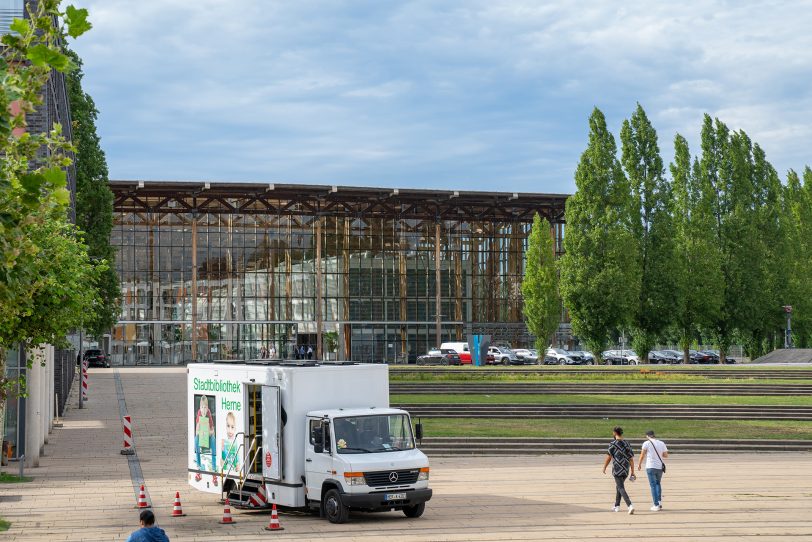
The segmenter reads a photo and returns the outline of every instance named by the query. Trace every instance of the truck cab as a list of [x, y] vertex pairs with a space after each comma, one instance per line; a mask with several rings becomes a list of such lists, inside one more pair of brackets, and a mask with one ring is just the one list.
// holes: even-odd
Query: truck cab
[[358, 408], [312, 411], [307, 414], [304, 448], [305, 452], [305, 485], [308, 506], [319, 509], [322, 516], [334, 523], [342, 523], [348, 519], [349, 510], [376, 511], [401, 510], [408, 517], [420, 517], [433, 493], [428, 484], [430, 471], [428, 459], [416, 446], [409, 414], [403, 410], [388, 408]]

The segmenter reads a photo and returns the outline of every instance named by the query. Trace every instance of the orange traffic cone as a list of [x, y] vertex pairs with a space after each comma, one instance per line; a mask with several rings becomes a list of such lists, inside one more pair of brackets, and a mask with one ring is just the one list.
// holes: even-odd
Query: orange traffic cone
[[264, 529], [268, 531], [272, 531], [285, 530], [280, 524], [278, 516], [276, 504], [274, 503], [272, 506], [272, 512], [271, 519], [269, 525]]
[[183, 513], [179, 495], [179, 492], [176, 492], [175, 500], [171, 517], [182, 517], [186, 515]]
[[143, 508], [149, 508], [151, 507], [146, 498], [144, 485], [143, 484], [140, 486], [140, 490], [138, 498], [136, 507], [140, 509]]
[[232, 524], [237, 523], [233, 519], [231, 515], [229, 500], [225, 498], [223, 519], [218, 523], [223, 524]]

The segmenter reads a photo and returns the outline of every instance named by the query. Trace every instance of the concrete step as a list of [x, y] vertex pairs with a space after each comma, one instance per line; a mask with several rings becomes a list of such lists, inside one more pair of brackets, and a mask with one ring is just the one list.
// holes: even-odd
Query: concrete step
[[390, 383], [390, 394], [477, 394], [492, 395], [511, 394], [522, 395], [537, 394], [541, 395], [550, 394], [627, 395], [656, 395], [660, 394], [679, 395], [748, 396], [803, 396], [812, 394], [812, 385], [801, 384], [776, 386], [755, 384], [703, 385], [660, 385], [632, 384], [628, 385], [616, 384], [574, 384], [566, 385], [531, 383], [494, 383], [485, 385], [477, 383], [463, 384], [446, 384], [442, 383], [428, 384], [416, 384]]
[[[610, 439], [598, 439], [494, 438], [438, 437], [424, 439], [419, 448], [426, 453], [433, 455], [524, 455], [547, 454], [601, 454], [605, 451]], [[754, 452], [812, 451], [812, 440], [767, 440], [747, 439], [737, 440], [669, 439], [667, 443], [671, 453]], [[628, 439], [635, 451], [642, 445], [642, 440]]]
[[610, 417], [629, 418], [665, 418], [707, 420], [716, 419], [759, 419], [812, 420], [812, 407], [770, 406], [757, 406], [671, 405], [595, 405], [484, 404], [404, 404], [392, 405], [409, 411], [414, 417], [530, 419], [537, 418], [606, 418]]

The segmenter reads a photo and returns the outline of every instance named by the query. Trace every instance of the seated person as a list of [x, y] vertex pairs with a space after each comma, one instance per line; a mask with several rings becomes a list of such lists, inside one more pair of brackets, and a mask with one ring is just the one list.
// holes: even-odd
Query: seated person
[[338, 449], [351, 448], [358, 448], [358, 435], [355, 425], [347, 419], [340, 418], [335, 421], [335, 427], [336, 441]]

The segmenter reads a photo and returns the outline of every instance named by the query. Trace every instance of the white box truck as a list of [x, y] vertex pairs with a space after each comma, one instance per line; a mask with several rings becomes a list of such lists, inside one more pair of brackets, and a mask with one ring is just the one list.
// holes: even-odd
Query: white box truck
[[[220, 494], [237, 507], [262, 506], [269, 502], [285, 507], [314, 509], [333, 523], [346, 522], [350, 510], [379, 511], [402, 510], [407, 517], [420, 517], [430, 496], [428, 459], [417, 447], [409, 412], [389, 407], [388, 366], [350, 363], [330, 364], [273, 362], [253, 363], [223, 363], [189, 364], [188, 369], [188, 468], [190, 485], [199, 490]], [[418, 425], [415, 429], [419, 441], [423, 429]]]

